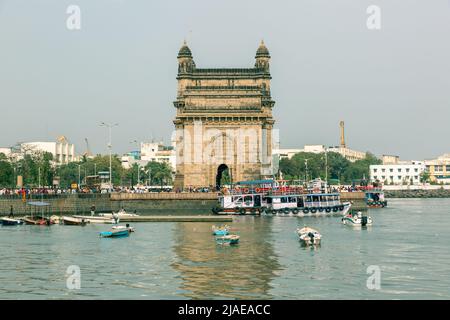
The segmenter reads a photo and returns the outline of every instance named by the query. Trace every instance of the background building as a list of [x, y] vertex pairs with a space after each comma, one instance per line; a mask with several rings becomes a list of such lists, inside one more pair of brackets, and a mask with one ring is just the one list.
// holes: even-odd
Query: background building
[[335, 152], [340, 154], [345, 158], [350, 161], [353, 162], [364, 159], [366, 156], [366, 152], [364, 152], [353, 150], [348, 148], [345, 141], [345, 126], [344, 121], [340, 121], [340, 146], [329, 147], [327, 152]]
[[53, 162], [57, 165], [63, 164], [67, 164], [71, 162], [74, 162], [79, 160], [75, 153], [75, 146], [68, 141], [66, 137], [60, 136], [56, 142], [25, 142], [20, 144], [20, 153], [23, 154], [29, 152], [47, 152], [53, 154]]
[[334, 152], [338, 153], [349, 161], [354, 162], [358, 160], [363, 160], [366, 156], [366, 152], [364, 152], [353, 150], [347, 147], [345, 140], [344, 123], [342, 120], [340, 123], [340, 146], [332, 146], [327, 148], [323, 145], [305, 145], [303, 149], [297, 149], [293, 148], [289, 149], [283, 149], [279, 148], [273, 150], [273, 154], [278, 156], [278, 159], [286, 158], [290, 159], [297, 153], [303, 152], [314, 153]]
[[172, 146], [168, 146], [161, 142], [141, 142], [139, 151], [132, 151], [125, 155], [121, 159], [122, 165], [126, 170], [132, 167], [134, 163], [138, 163], [140, 167], [141, 166], [145, 166], [150, 162], [156, 162], [167, 163], [171, 167], [173, 172], [175, 172], [176, 164], [176, 157], [175, 148]]
[[432, 160], [425, 160], [425, 164], [428, 175], [429, 174], [430, 178], [429, 178], [431, 182], [439, 183], [448, 184], [450, 183], [450, 153], [441, 156], [436, 159]]
[[12, 150], [11, 148], [5, 147], [0, 147], [0, 154], [4, 154], [5, 156], [9, 156], [11, 154]]
[[421, 184], [421, 175], [425, 170], [425, 165], [423, 161], [399, 161], [397, 156], [397, 162], [392, 164], [370, 165], [370, 178], [371, 182], [380, 182], [386, 185], [416, 185]]
[[400, 156], [392, 155], [382, 155], [382, 162], [384, 165], [393, 164], [398, 164], [400, 162], [399, 157]]
[[289, 148], [283, 149], [274, 149], [273, 152], [274, 155], [277, 155], [280, 160], [285, 158], [290, 159], [296, 154], [301, 152], [316, 153], [322, 153], [326, 151], [326, 149], [324, 145], [305, 145], [304, 148], [300, 149], [287, 149]]

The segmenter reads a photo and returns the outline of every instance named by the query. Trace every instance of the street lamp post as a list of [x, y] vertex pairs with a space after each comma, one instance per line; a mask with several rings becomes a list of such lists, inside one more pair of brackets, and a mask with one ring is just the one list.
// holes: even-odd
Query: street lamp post
[[82, 165], [78, 164], [78, 189], [80, 189], [81, 185], [80, 187], [81, 183], [81, 166]]
[[[140, 181], [140, 165], [139, 160], [140, 162], [140, 156], [138, 156], [137, 159], [135, 158], [137, 166], [137, 186], [139, 185]], [[130, 144], [136, 144], [136, 152], [139, 152], [139, 142], [136, 140], [132, 140], [134, 141], [130, 141]]]
[[305, 183], [307, 183], [308, 177], [308, 159], [305, 159]]
[[138, 161], [137, 163], [137, 186], [139, 186], [140, 180], [140, 165]]
[[149, 176], [149, 186], [151, 186], [151, 168], [150, 166], [148, 170]]
[[118, 124], [117, 123], [113, 124], [108, 124], [104, 122], [102, 122], [100, 126], [103, 126], [108, 128], [109, 130], [109, 140], [108, 144], [109, 152], [109, 186], [111, 192], [112, 186], [112, 150], [111, 135], [112, 127], [118, 126]]

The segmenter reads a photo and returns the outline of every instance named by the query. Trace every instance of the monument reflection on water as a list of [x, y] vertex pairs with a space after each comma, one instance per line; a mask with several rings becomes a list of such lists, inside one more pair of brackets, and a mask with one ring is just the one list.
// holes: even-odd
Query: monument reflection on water
[[231, 224], [231, 232], [242, 235], [240, 243], [233, 246], [217, 244], [211, 232], [211, 225], [203, 223], [177, 223], [174, 234], [175, 240], [174, 251], [177, 258], [172, 267], [180, 273], [183, 281], [180, 290], [184, 291], [182, 295], [188, 298], [205, 299], [213, 297], [222, 298], [261, 299], [270, 298], [271, 281], [276, 275], [276, 271], [281, 269], [273, 249], [273, 241], [272, 224], [257, 217], [239, 217], [240, 222], [246, 223]]

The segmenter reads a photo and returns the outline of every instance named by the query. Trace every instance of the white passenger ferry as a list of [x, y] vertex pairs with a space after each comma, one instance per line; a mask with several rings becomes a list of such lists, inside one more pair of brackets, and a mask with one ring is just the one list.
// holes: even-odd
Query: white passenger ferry
[[274, 214], [287, 215], [328, 214], [337, 214], [344, 215], [348, 213], [351, 207], [351, 202], [341, 202], [339, 193], [327, 192], [327, 187], [325, 182], [319, 179], [315, 179], [305, 186], [297, 184], [288, 185], [285, 181], [261, 180], [240, 182], [235, 187], [230, 190], [226, 189], [219, 195], [218, 204], [213, 210], [214, 213], [228, 215], [232, 214], [247, 215]]

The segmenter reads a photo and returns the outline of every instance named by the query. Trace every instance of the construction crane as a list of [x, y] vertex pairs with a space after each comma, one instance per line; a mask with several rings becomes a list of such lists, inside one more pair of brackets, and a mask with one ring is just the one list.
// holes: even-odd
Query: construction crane
[[83, 152], [83, 156], [89, 158], [93, 157], [92, 156], [92, 154], [90, 150], [89, 143], [87, 138], [85, 138], [86, 146], [86, 150], [84, 154]]

